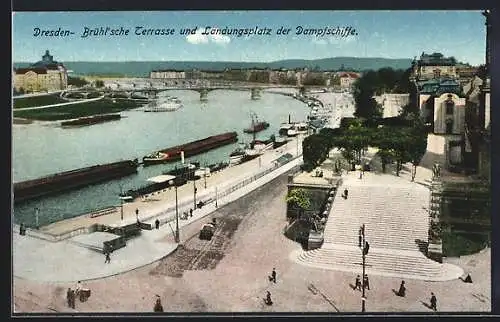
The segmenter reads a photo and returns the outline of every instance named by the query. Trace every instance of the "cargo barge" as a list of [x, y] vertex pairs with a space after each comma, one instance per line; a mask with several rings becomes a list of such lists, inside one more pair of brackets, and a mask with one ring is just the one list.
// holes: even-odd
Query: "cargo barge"
[[85, 126], [92, 125], [104, 122], [112, 121], [121, 119], [121, 115], [119, 114], [104, 114], [102, 115], [96, 115], [87, 117], [83, 117], [73, 120], [65, 121], [61, 122], [61, 126], [64, 127], [81, 126]]
[[[175, 186], [179, 187], [185, 184], [190, 180], [197, 180], [202, 177], [196, 175], [196, 171], [201, 168], [199, 162], [193, 162], [193, 163], [185, 165], [179, 168], [174, 169], [164, 173], [160, 176], [148, 179], [151, 183], [147, 184], [135, 189], [131, 189], [121, 194], [120, 197], [125, 200], [133, 200], [141, 196], [145, 196], [152, 193]], [[219, 171], [227, 167], [228, 163], [221, 162], [213, 164], [207, 166], [211, 173]]]
[[152, 153], [152, 154], [143, 157], [143, 165], [145, 166], [149, 165], [169, 162], [176, 161], [181, 159], [181, 152], [183, 151], [185, 157], [189, 157], [206, 152], [219, 147], [237, 142], [237, 132], [227, 132], [222, 134], [212, 136], [185, 144], [176, 146]]
[[132, 174], [137, 172], [138, 160], [130, 160], [122, 161], [101, 165], [97, 165], [79, 169], [72, 170], [36, 179], [14, 183], [14, 202], [19, 202], [51, 194], [59, 193], [65, 191], [78, 188], [92, 184], [98, 183], [121, 177]]

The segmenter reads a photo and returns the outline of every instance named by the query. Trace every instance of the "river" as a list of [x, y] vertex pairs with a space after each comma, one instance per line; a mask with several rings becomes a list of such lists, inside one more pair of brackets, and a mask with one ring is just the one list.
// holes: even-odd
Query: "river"
[[[175, 112], [147, 113], [140, 110], [123, 111], [121, 120], [86, 127], [63, 129], [56, 123], [35, 122], [31, 124], [13, 125], [13, 139], [12, 168], [13, 182], [28, 180], [60, 172], [93, 165], [114, 162], [118, 160], [140, 158], [154, 151], [229, 131], [237, 131], [239, 142], [249, 143], [252, 139], [252, 135], [242, 133], [243, 129], [249, 126], [251, 121], [250, 113], [255, 112], [260, 119], [271, 123], [267, 130], [258, 133], [257, 137], [264, 139], [273, 134], [277, 135], [280, 123], [287, 121], [290, 113], [293, 120], [305, 120], [309, 110], [305, 104], [288, 96], [263, 92], [260, 100], [251, 100], [249, 91], [216, 90], [208, 93], [208, 102], [200, 102], [198, 92], [186, 90], [173, 90], [166, 93], [177, 97], [183, 102], [183, 107]], [[39, 208], [39, 224], [44, 225], [64, 219], [74, 217], [93, 210], [119, 204], [118, 193], [146, 184], [146, 179], [173, 168], [176, 163], [145, 167], [139, 167], [137, 174], [63, 193], [58, 195], [44, 197], [14, 205], [14, 223], [35, 224], [35, 208]], [[228, 154], [237, 147], [236, 143], [190, 158], [205, 165], [222, 161], [228, 161]]]

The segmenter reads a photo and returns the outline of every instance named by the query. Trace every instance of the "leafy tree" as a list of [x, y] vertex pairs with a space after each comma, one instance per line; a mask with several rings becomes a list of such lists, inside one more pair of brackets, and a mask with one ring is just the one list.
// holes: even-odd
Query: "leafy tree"
[[413, 126], [410, 131], [411, 135], [411, 141], [408, 147], [408, 155], [409, 159], [412, 164], [411, 180], [414, 181], [416, 174], [416, 169], [425, 153], [427, 148], [427, 130], [421, 118], [415, 118]]
[[96, 88], [100, 88], [104, 87], [104, 81], [99, 79], [95, 81], [94, 84]]
[[311, 201], [309, 193], [304, 189], [302, 188], [293, 188], [288, 192], [285, 200], [290, 207], [294, 208], [298, 208], [298, 219], [301, 219], [303, 212], [311, 206]]
[[87, 82], [85, 79], [78, 77], [76, 77], [68, 76], [68, 81], [67, 79], [68, 85], [72, 85], [78, 87], [82, 87], [88, 84], [88, 80]]
[[302, 143], [303, 151], [304, 168], [306, 171], [310, 171], [324, 161], [328, 155], [329, 150], [329, 146], [327, 138], [325, 136], [317, 134], [313, 134], [305, 138]]

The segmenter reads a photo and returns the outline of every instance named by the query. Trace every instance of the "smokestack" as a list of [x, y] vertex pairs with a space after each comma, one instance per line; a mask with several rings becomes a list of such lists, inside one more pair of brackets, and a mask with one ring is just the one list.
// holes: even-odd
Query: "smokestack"
[[184, 151], [181, 151], [181, 162], [183, 165], [185, 160], [184, 157]]

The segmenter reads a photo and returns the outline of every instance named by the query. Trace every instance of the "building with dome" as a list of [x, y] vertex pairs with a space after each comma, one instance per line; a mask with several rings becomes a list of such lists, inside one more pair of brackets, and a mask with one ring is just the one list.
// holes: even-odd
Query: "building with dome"
[[13, 73], [13, 87], [18, 92], [30, 93], [39, 92], [63, 90], [67, 88], [68, 82], [67, 70], [63, 64], [53, 60], [53, 57], [47, 49], [45, 53], [42, 57], [42, 60], [30, 65], [29, 67], [23, 68], [14, 68]]

